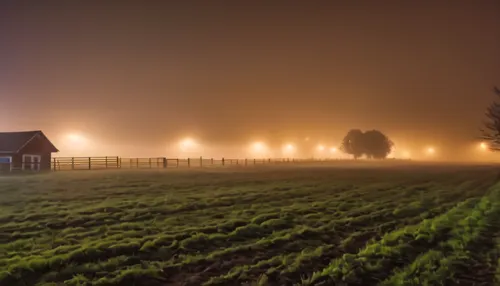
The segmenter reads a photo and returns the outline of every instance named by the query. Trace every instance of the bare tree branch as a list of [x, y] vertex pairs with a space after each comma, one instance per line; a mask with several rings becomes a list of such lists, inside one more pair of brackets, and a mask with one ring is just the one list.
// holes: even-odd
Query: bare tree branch
[[500, 89], [499, 88], [495, 86], [494, 88], [493, 88], [495, 93], [500, 96]]
[[[480, 138], [484, 140], [489, 141], [489, 146], [490, 150], [495, 151], [500, 151], [500, 103], [496, 102], [492, 102], [490, 106], [486, 108], [485, 115], [486, 119], [483, 123], [484, 128], [480, 130], [481, 134]], [[500, 97], [500, 89], [496, 86], [492, 89], [496, 95]]]

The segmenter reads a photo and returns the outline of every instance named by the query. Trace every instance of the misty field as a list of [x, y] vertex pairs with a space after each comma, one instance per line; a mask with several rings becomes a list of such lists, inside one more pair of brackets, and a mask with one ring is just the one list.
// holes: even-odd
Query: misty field
[[500, 185], [496, 185], [499, 172], [496, 168], [487, 166], [401, 166], [329, 167], [294, 167], [189, 171], [137, 171], [67, 172], [22, 176], [0, 177], [0, 285], [312, 285], [437, 285], [441, 284], [494, 285], [500, 276]]

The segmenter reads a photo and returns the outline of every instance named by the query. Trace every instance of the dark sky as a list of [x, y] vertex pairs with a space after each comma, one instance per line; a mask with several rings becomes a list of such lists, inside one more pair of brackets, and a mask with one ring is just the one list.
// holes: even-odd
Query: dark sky
[[0, 126], [2, 130], [43, 129], [51, 138], [69, 130], [78, 130], [110, 143], [125, 142], [132, 145], [155, 146], [182, 134], [192, 134], [211, 144], [231, 144], [259, 137], [274, 142], [307, 136], [337, 143], [350, 128], [379, 129], [410, 148], [417, 149], [429, 143], [454, 154], [460, 153], [478, 134], [484, 109], [493, 99], [492, 86], [500, 84], [500, 1], [371, 1], [175, 1], [2, 1], [0, 5]]

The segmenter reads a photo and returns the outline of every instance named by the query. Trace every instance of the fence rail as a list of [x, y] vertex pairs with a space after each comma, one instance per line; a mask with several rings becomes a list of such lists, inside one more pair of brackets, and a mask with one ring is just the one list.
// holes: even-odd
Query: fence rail
[[56, 157], [52, 158], [51, 167], [52, 171], [75, 170], [88, 170], [111, 169], [146, 169], [189, 168], [214, 167], [243, 166], [253, 166], [262, 165], [316, 162], [336, 161], [339, 159], [301, 159], [291, 158], [243, 159], [223, 158], [219, 159], [198, 157], [200, 158], [169, 158], [163, 157], [141, 158], [124, 158], [116, 156], [106, 156], [104, 157]]

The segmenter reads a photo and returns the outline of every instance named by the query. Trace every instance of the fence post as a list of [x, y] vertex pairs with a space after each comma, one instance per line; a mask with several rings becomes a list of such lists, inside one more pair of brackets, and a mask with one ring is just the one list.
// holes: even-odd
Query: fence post
[[105, 160], [105, 167], [107, 170], [108, 166], [108, 158], [106, 155]]
[[91, 157], [88, 157], [88, 169], [91, 170]]
[[138, 170], [139, 167], [139, 158], [136, 158], [136, 166]]
[[256, 159], [253, 159], [253, 165], [256, 165]]
[[188, 169], [189, 167], [190, 169], [190, 158], [187, 158]]
[[200, 167], [203, 167], [203, 160], [201, 155], [200, 158]]
[[268, 161], [269, 165], [271, 163], [271, 159], [269, 157]]
[[225, 160], [223, 156], [222, 161], [222, 166], [226, 165], [225, 164]]
[[214, 164], [214, 160], [215, 159], [211, 158], [211, 163], [212, 167]]
[[121, 157], [117, 156], [116, 161], [117, 159], [117, 168], [121, 168]]
[[149, 168], [152, 168], [151, 159], [150, 157], [149, 160]]
[[176, 162], [176, 166], [178, 169], [179, 165], [179, 160], [177, 157]]
[[163, 168], [167, 168], [167, 160], [164, 156], [163, 161]]
[[247, 166], [247, 158], [245, 158], [245, 166]]
[[72, 157], [71, 160], [71, 165], [73, 171], [74, 169], [74, 157]]
[[[53, 158], [54, 171], [56, 171], [56, 158]], [[12, 167], [12, 161], [11, 163], [11, 169]]]

